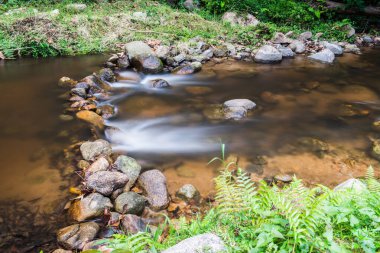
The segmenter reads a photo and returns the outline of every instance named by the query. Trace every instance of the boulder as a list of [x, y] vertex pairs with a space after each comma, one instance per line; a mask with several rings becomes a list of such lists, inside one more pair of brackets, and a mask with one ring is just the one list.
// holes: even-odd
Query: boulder
[[362, 37], [363, 42], [369, 44], [374, 42], [371, 36], [366, 35]]
[[77, 118], [84, 121], [89, 123], [98, 128], [103, 129], [104, 127], [104, 120], [101, 116], [96, 113], [92, 111], [86, 110], [82, 110], [78, 112], [77, 111], [76, 116]]
[[292, 39], [286, 37], [283, 33], [277, 32], [276, 32], [273, 37], [271, 41], [275, 44], [290, 44], [292, 41]]
[[125, 214], [130, 214], [141, 215], [141, 214], [144, 210], [146, 202], [146, 199], [140, 195], [134, 192], [125, 192], [121, 194], [115, 199], [115, 210], [120, 213]]
[[143, 189], [147, 196], [148, 201], [152, 210], [157, 211], [164, 209], [168, 206], [169, 202], [169, 198], [168, 193], [166, 179], [164, 175], [157, 169], [153, 170], [147, 171], [141, 174], [138, 180], [139, 183]]
[[135, 234], [139, 232], [145, 232], [147, 228], [147, 226], [143, 219], [139, 217], [136, 215], [130, 214], [128, 214], [124, 216], [121, 222], [122, 222], [123, 229], [128, 233]]
[[110, 165], [107, 159], [103, 157], [100, 157], [92, 164], [86, 169], [85, 170], [86, 177], [88, 177], [90, 175], [99, 171], [106, 171]]
[[367, 189], [366, 185], [358, 179], [352, 178], [343, 182], [334, 188], [334, 191], [347, 190], [352, 190], [356, 192], [360, 192]]
[[85, 88], [80, 88], [74, 87], [76, 88], [72, 88], [71, 91], [72, 94], [75, 95], [85, 98], [86, 98], [87, 95], [86, 90]]
[[156, 56], [160, 58], [161, 59], [165, 60], [168, 56], [170, 52], [170, 48], [169, 46], [161, 45], [162, 46], [158, 46], [155, 51]]
[[193, 201], [199, 202], [200, 198], [200, 194], [199, 192], [193, 185], [189, 184], [185, 184], [176, 192], [176, 196], [186, 201], [195, 200]]
[[114, 164], [114, 167], [118, 170], [126, 174], [129, 180], [125, 186], [123, 190], [128, 191], [131, 189], [138, 178], [140, 174], [141, 170], [141, 165], [134, 159], [130, 157], [124, 155], [120, 155], [116, 160]]
[[82, 250], [84, 246], [87, 242], [92, 241], [96, 236], [99, 230], [99, 225], [94, 222], [85, 222], [87, 223], [76, 224], [60, 229], [57, 234], [57, 240], [59, 244], [63, 247], [67, 249]]
[[294, 57], [294, 53], [289, 47], [279, 46], [278, 45], [277, 49], [282, 55], [283, 58], [292, 58]]
[[321, 43], [323, 44], [322, 45], [326, 48], [328, 49], [336, 55], [341, 55], [343, 54], [343, 50], [342, 47], [336, 44], [330, 43], [326, 41], [325, 41]]
[[356, 32], [354, 28], [349, 24], [346, 25], [342, 27], [343, 31], [346, 31], [346, 34], [349, 39], [351, 37], [356, 34], [354, 33]]
[[88, 141], [84, 143], [80, 146], [80, 150], [83, 158], [88, 161], [93, 161], [99, 156], [106, 156], [111, 155], [112, 151], [111, 145], [106, 141], [101, 139], [92, 142]]
[[209, 233], [199, 235], [186, 239], [171, 247], [161, 252], [164, 253], [200, 253], [198, 252], [216, 253], [227, 252], [227, 250], [224, 243], [219, 237], [214, 234]]
[[318, 61], [324, 63], [333, 63], [335, 56], [333, 52], [330, 51], [332, 50], [326, 49], [323, 50], [317, 53], [313, 54], [307, 57], [313, 60]]
[[290, 49], [296, 53], [300, 54], [305, 52], [306, 49], [304, 43], [302, 41], [298, 40], [293, 40], [291, 44], [289, 46]]
[[303, 41], [310, 40], [312, 37], [312, 33], [309, 31], [308, 31], [301, 33], [299, 36], [299, 40]]
[[107, 196], [111, 195], [114, 190], [124, 187], [128, 181], [128, 176], [123, 173], [111, 171], [99, 171], [95, 173], [94, 173], [87, 178], [86, 183], [86, 184], [88, 188], [96, 191], [106, 196]]
[[258, 50], [254, 58], [255, 62], [262, 63], [274, 63], [281, 62], [282, 58], [282, 54], [275, 48], [274, 47], [269, 45], [265, 45]]
[[128, 57], [132, 64], [132, 66], [145, 73], [150, 74], [160, 73], [163, 69], [163, 65], [161, 61], [155, 54], [152, 49], [146, 43], [139, 41], [135, 41], [133, 42], [127, 43], [125, 47], [126, 53]]
[[105, 209], [111, 209], [113, 206], [109, 198], [105, 197], [98, 193], [92, 193], [79, 200], [75, 200], [71, 205], [69, 209], [69, 213], [71, 217], [75, 220], [79, 222], [84, 221], [88, 219], [98, 217], [103, 215]]

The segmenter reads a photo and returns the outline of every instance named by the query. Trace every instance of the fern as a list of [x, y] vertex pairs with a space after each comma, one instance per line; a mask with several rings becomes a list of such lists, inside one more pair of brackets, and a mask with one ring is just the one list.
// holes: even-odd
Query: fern
[[367, 170], [366, 177], [366, 181], [369, 191], [377, 193], [380, 193], [380, 182], [379, 182], [376, 180], [374, 170], [372, 166], [369, 166]]

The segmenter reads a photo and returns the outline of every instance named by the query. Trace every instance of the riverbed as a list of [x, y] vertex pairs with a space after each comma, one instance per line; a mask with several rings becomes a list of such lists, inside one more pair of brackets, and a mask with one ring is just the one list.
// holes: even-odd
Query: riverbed
[[[220, 64], [208, 63], [201, 72], [190, 76], [178, 76], [168, 75], [146, 76], [126, 71], [119, 72], [109, 98], [102, 100], [102, 104], [115, 106], [118, 114], [106, 121], [106, 132], [99, 134], [111, 142], [115, 151], [135, 157], [142, 164], [144, 169], [159, 168], [167, 176], [169, 191], [172, 195], [184, 183], [192, 183], [205, 197], [213, 191], [213, 180], [221, 166], [207, 163], [215, 156], [220, 156], [221, 143], [226, 145], [226, 159], [245, 169], [254, 181], [265, 179], [281, 174], [298, 176], [310, 185], [322, 183], [331, 187], [348, 178], [364, 176], [367, 166], [372, 165], [378, 169], [378, 161], [370, 157], [371, 140], [379, 136], [372, 123], [380, 117], [380, 50], [369, 50], [360, 55], [346, 54], [331, 65], [312, 62], [301, 56], [275, 65], [262, 65], [246, 62], [226, 61]], [[106, 56], [88, 56], [84, 57], [33, 60], [29, 59], [3, 63], [0, 67], [1, 106], [0, 139], [1, 179], [0, 247], [15, 252], [33, 252], [40, 248], [54, 248], [54, 234], [57, 228], [63, 227], [66, 221], [64, 207], [70, 197], [68, 189], [78, 181], [70, 151], [70, 146], [87, 139], [93, 135], [86, 124], [62, 115], [65, 109], [65, 90], [57, 87], [57, 80], [63, 76], [79, 79], [99, 69]], [[258, 105], [244, 119], [237, 121], [224, 119], [220, 112], [220, 105], [226, 100], [246, 97]], [[157, 77], [167, 80], [172, 87], [168, 89], [149, 89], [146, 84]]]

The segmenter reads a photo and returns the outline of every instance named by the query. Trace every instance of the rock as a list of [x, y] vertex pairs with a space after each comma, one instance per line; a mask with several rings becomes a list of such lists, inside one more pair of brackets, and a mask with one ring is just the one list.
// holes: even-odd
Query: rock
[[88, 188], [96, 191], [106, 196], [107, 196], [111, 195], [114, 190], [124, 187], [128, 181], [128, 177], [124, 174], [119, 172], [105, 171], [101, 171], [94, 173], [87, 178], [86, 183], [87, 181], [87, 186]]
[[227, 252], [224, 242], [216, 235], [211, 233], [206, 233], [208, 234], [203, 234], [199, 235], [186, 239], [171, 247], [161, 252], [163, 253], [200, 253], [198, 252], [216, 253]]
[[164, 209], [168, 206], [169, 202], [166, 180], [165, 176], [157, 169], [153, 170], [147, 171], [141, 174], [138, 180], [139, 183], [147, 195], [148, 201], [153, 211], [158, 211]]
[[228, 54], [228, 50], [226, 46], [224, 45], [216, 47], [213, 51], [213, 55], [216, 57], [226, 57]]
[[183, 75], [193, 74], [199, 71], [199, 64], [194, 64], [195, 62], [192, 63], [181, 66], [180, 66], [174, 69], [173, 72], [174, 74]]
[[274, 47], [269, 45], [265, 45], [258, 50], [254, 58], [255, 62], [262, 63], [274, 63], [281, 62], [282, 58], [282, 54], [275, 48]]
[[99, 230], [99, 225], [94, 222], [85, 222], [87, 223], [76, 224], [60, 229], [57, 234], [57, 240], [60, 245], [67, 249], [73, 249], [82, 250], [84, 246], [87, 242], [92, 241], [96, 236]]
[[343, 50], [341, 46], [331, 43], [330, 43], [326, 41], [325, 41], [321, 43], [323, 44], [322, 45], [326, 48], [328, 49], [336, 55], [341, 55], [343, 54]]
[[114, 106], [107, 104], [100, 106], [96, 109], [99, 109], [100, 111], [100, 113], [103, 119], [109, 119], [115, 116], [117, 112], [116, 111]]
[[112, 70], [109, 68], [104, 68], [100, 70], [98, 74], [100, 79], [100, 80], [108, 82], [115, 82], [116, 79], [114, 74]]
[[85, 89], [86, 92], [89, 90], [90, 86], [88, 83], [84, 82], [80, 82], [76, 84], [75, 87], [76, 88], [80, 88]]
[[346, 25], [342, 27], [343, 31], [346, 31], [346, 34], [349, 39], [351, 37], [356, 34], [354, 33], [356, 32], [354, 28], [349, 24]]
[[232, 25], [237, 25], [237, 14], [234, 12], [227, 12], [222, 16], [222, 20], [225, 22], [227, 22], [231, 24]]
[[275, 175], [274, 178], [276, 181], [280, 181], [285, 183], [289, 183], [293, 180], [292, 176], [291, 176], [287, 174], [277, 174], [279, 175]]
[[196, 9], [200, 6], [198, 6], [198, 2], [199, 1], [195, 0], [197, 2], [195, 3], [194, 4], [194, 0], [186, 0], [183, 4], [183, 5], [187, 10], [192, 11], [195, 9]]
[[199, 202], [200, 198], [200, 194], [199, 192], [193, 185], [189, 184], [185, 184], [176, 192], [176, 196], [186, 201], [195, 200], [193, 201]]
[[374, 40], [375, 45], [380, 45], [380, 37], [375, 37]]
[[87, 7], [87, 5], [85, 4], [74, 3], [70, 4], [67, 4], [65, 7], [67, 10], [79, 13], [80, 12], [84, 11]]
[[312, 37], [312, 33], [310, 31], [306, 31], [306, 32], [301, 33], [299, 37], [299, 40], [303, 41], [310, 40]]
[[86, 177], [87, 177], [92, 174], [99, 171], [106, 171], [108, 169], [109, 165], [109, 163], [107, 159], [103, 157], [101, 157], [99, 158], [85, 170]]
[[165, 80], [163, 79], [154, 79], [156, 80], [151, 80], [150, 82], [151, 88], [156, 88], [160, 89], [165, 88], [171, 88], [170, 84]]
[[179, 64], [183, 62], [184, 60], [185, 62], [186, 56], [185, 54], [180, 54], [174, 57], [173, 58], [175, 62]]
[[121, 57], [117, 59], [117, 67], [120, 69], [126, 69], [130, 66], [130, 62], [128, 56], [124, 55], [122, 56]]
[[292, 39], [287, 38], [283, 33], [277, 32], [276, 32], [273, 37], [271, 41], [275, 44], [290, 44], [292, 41]]
[[299, 145], [308, 151], [311, 152], [316, 153], [316, 155], [321, 156], [322, 156], [330, 151], [330, 147], [329, 147], [328, 143], [325, 142], [315, 138], [306, 137], [298, 139], [298, 143], [301, 144]]
[[293, 40], [291, 44], [289, 46], [290, 49], [295, 52], [299, 54], [304, 53], [306, 49], [305, 50], [305, 46], [304, 43], [298, 40]]
[[233, 100], [229, 100], [225, 102], [224, 101], [224, 106], [227, 107], [242, 107], [247, 110], [248, 110], [252, 109], [256, 107], [256, 104], [252, 101], [248, 99], [231, 99]]
[[126, 44], [125, 49], [129, 59], [131, 62], [133, 67], [137, 68], [138, 70], [148, 74], [155, 74], [161, 72], [163, 69], [163, 65], [161, 61], [155, 54], [151, 48], [145, 43], [140, 41], [135, 41]]
[[59, 87], [70, 88], [74, 87], [77, 83], [76, 81], [68, 77], [63, 77], [59, 79], [58, 84]]
[[380, 139], [373, 139], [372, 142], [372, 144], [370, 153], [372, 157], [380, 161]]
[[354, 178], [352, 178], [345, 181], [334, 188], [334, 191], [347, 190], [352, 190], [356, 192], [360, 192], [366, 190], [367, 188], [365, 184], [359, 180]]
[[63, 121], [70, 121], [74, 119], [73, 116], [65, 114], [61, 114], [60, 116], [59, 114], [59, 119]]
[[115, 199], [115, 210], [120, 213], [125, 214], [130, 214], [141, 215], [145, 207], [146, 201], [146, 199], [140, 195], [134, 192], [125, 192], [121, 194]]
[[142, 218], [132, 214], [126, 214], [122, 220], [122, 225], [125, 231], [132, 234], [135, 234], [139, 232], [145, 232], [147, 228], [147, 226]]
[[333, 52], [330, 51], [332, 50], [326, 49], [323, 50], [317, 53], [313, 54], [307, 57], [313, 60], [315, 60], [324, 63], [333, 63], [335, 56]]
[[253, 26], [253, 27], [257, 26], [260, 22], [256, 17], [250, 14], [247, 14], [245, 22], [245, 24], [243, 25], [248, 26]]
[[53, 253], [72, 253], [72, 251], [71, 250], [57, 249], [52, 252]]
[[278, 46], [277, 49], [282, 55], [283, 58], [292, 58], [294, 57], [294, 53], [290, 48], [281, 46]]
[[97, 157], [101, 155], [103, 156], [107, 156], [111, 154], [112, 153], [112, 149], [110, 144], [107, 141], [100, 139], [97, 140], [93, 142], [88, 141], [82, 144], [80, 148], [81, 153], [83, 158], [88, 161], [94, 161]]
[[370, 44], [368, 43], [373, 43], [373, 41], [372, 37], [371, 37], [367, 35], [366, 35], [362, 37], [364, 43]]
[[214, 54], [213, 50], [214, 51], [211, 47], [210, 49], [205, 50], [202, 54], [205, 58], [205, 59], [209, 59], [208, 60], [212, 58]]
[[104, 125], [104, 119], [99, 115], [92, 111], [84, 110], [83, 110], [76, 113], [76, 117], [79, 119], [87, 122], [98, 128], [103, 129]]
[[260, 22], [257, 18], [250, 14], [248, 14], [244, 17], [238, 17], [236, 13], [234, 12], [227, 12], [222, 16], [222, 20], [225, 22], [227, 22], [234, 26], [236, 25], [245, 26], [257, 26]]
[[133, 186], [140, 174], [141, 170], [141, 165], [134, 159], [130, 157], [124, 155], [120, 155], [116, 160], [114, 164], [114, 167], [118, 170], [126, 174], [129, 180], [125, 186], [125, 191], [129, 191]]
[[168, 56], [170, 52], [170, 48], [167, 46], [158, 46], [155, 52], [157, 56], [158, 57], [163, 60], [165, 60]]
[[72, 88], [71, 91], [72, 94], [75, 95], [85, 98], [86, 98], [87, 95], [86, 90], [87, 89], [81, 88]]
[[75, 200], [72, 204], [69, 209], [69, 213], [72, 218], [73, 219], [79, 222], [92, 218], [98, 217], [103, 215], [105, 209], [111, 209], [113, 206], [109, 198], [105, 197], [98, 193], [92, 193], [79, 200]]
[[359, 48], [354, 44], [346, 44], [344, 50], [344, 52], [352, 53], [357, 54], [361, 54], [361, 52]]

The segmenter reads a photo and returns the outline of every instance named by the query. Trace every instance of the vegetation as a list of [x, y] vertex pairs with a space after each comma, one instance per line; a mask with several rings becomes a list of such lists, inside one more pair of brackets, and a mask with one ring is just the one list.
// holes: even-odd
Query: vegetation
[[[79, 12], [65, 7], [74, 0], [53, 1], [41, 0], [5, 0], [0, 6], [0, 51], [8, 58], [23, 56], [43, 57], [61, 55], [77, 55], [116, 51], [121, 44], [134, 40], [149, 40], [160, 39], [165, 45], [174, 41], [184, 41], [197, 36], [203, 37], [206, 41], [212, 44], [217, 44], [221, 41], [238, 42], [253, 47], [258, 43], [271, 38], [275, 31], [287, 32], [292, 30], [296, 35], [306, 30], [310, 30], [315, 33], [322, 32], [325, 39], [340, 40], [347, 40], [346, 35], [342, 28], [344, 25], [352, 23], [349, 19], [340, 19], [316, 5], [312, 7], [304, 1], [294, 0], [244, 0], [240, 1], [226, 0], [205, 0], [201, 2], [201, 8], [193, 12], [189, 12], [179, 5], [171, 6], [165, 1], [160, 2], [144, 0], [129, 1], [97, 2], [89, 0], [76, 2], [83, 2], [87, 4], [87, 8]], [[257, 16], [263, 22], [257, 27], [235, 27], [221, 22], [221, 14], [228, 10], [236, 10], [240, 12], [249, 12]], [[147, 14], [146, 20], [132, 15], [136, 12], [143, 12]]]
[[183, 218], [177, 226], [170, 225], [169, 234], [163, 242], [159, 242], [160, 234], [163, 230], [158, 229], [153, 236], [148, 232], [135, 235], [118, 235], [113, 239], [106, 241], [115, 252], [154, 252], [169, 247], [186, 238], [208, 232], [213, 232], [222, 238], [225, 242], [229, 252], [330, 252], [334, 253], [351, 252], [359, 252], [374, 253], [380, 251], [380, 183], [375, 179], [373, 167], [369, 167], [366, 179], [362, 182], [368, 187], [360, 191], [353, 189], [345, 189], [334, 191], [322, 185], [312, 188], [308, 188], [303, 185], [301, 180], [294, 178], [293, 182], [283, 188], [276, 186], [269, 186], [264, 182], [260, 182], [257, 188], [246, 174], [240, 169], [236, 172], [229, 172], [227, 163], [223, 165], [227, 168], [216, 178], [217, 198], [218, 205], [212, 209], [204, 216], [188, 222]]

